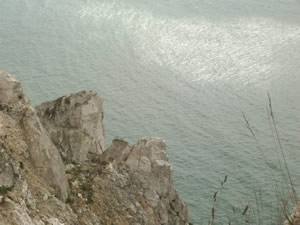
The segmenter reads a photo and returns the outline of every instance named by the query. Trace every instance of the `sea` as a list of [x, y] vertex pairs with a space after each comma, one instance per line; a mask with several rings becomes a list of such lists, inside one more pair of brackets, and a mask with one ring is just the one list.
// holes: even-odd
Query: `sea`
[[[279, 206], [278, 193], [291, 193], [283, 199], [292, 200], [290, 183], [300, 190], [300, 0], [66, 0], [0, 0], [0, 68], [13, 74], [21, 81], [26, 92], [34, 105], [82, 90], [94, 90], [104, 97], [106, 140], [107, 148], [114, 138], [123, 138], [133, 145], [140, 138], [160, 137], [166, 141], [169, 160], [173, 167], [175, 185], [180, 196], [189, 205], [191, 222], [195, 225], [206, 224], [211, 221], [213, 207], [215, 220], [223, 224], [275, 224]], [[248, 204], [249, 211], [242, 215]]]

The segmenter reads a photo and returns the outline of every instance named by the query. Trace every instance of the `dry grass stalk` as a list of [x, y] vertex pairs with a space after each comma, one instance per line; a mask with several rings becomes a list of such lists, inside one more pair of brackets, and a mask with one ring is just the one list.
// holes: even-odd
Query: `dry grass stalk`
[[246, 214], [249, 207], [247, 204], [242, 213], [242, 215], [245, 215]]

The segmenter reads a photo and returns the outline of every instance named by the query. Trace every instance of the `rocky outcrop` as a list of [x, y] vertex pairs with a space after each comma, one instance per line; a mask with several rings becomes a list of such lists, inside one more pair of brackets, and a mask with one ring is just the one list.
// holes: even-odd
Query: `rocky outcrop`
[[101, 156], [102, 161], [104, 161], [111, 164], [115, 169], [122, 167], [128, 158], [129, 155], [131, 151], [131, 148], [127, 142], [121, 139], [114, 139], [111, 145]]
[[20, 83], [12, 76], [4, 72], [0, 72], [0, 225], [19, 224], [32, 225], [106, 225], [110, 224], [119, 225], [187, 225], [189, 220], [187, 206], [179, 197], [173, 185], [173, 180], [172, 168], [168, 161], [165, 142], [159, 139], [141, 139], [133, 147], [123, 140], [114, 140], [109, 148], [104, 151], [104, 139], [102, 98], [92, 91], [84, 91], [49, 102], [44, 103], [36, 108], [32, 107], [24, 93]]
[[[64, 201], [68, 196], [68, 185], [63, 163], [59, 153], [49, 137], [47, 132], [41, 124], [37, 116], [34, 108], [29, 104], [26, 96], [24, 93], [20, 82], [16, 80], [13, 76], [3, 71], [0, 71], [0, 107], [3, 111], [7, 112], [5, 116], [3, 113], [3, 122], [12, 121], [13, 126], [6, 126], [9, 127], [14, 127], [15, 130], [19, 130], [22, 134], [20, 134], [20, 138], [24, 139], [26, 145], [27, 153], [38, 174], [44, 178], [55, 190], [55, 195]], [[1, 131], [7, 136], [9, 131]], [[11, 119], [8, 118], [4, 119], [8, 115]]]
[[[149, 213], [149, 217], [154, 219], [150, 221], [142, 221], [142, 224], [167, 224], [171, 225], [184, 224], [188, 224], [188, 213], [186, 204], [180, 199], [173, 185], [173, 175], [172, 168], [168, 161], [166, 153], [166, 145], [161, 139], [153, 138], [149, 140], [143, 139], [139, 141], [129, 150], [129, 146], [124, 145], [123, 141], [117, 140], [113, 141], [111, 148], [106, 151], [106, 157], [115, 159], [111, 163], [119, 166], [118, 169], [122, 175], [126, 170], [125, 174], [130, 177], [132, 190], [130, 192], [135, 194], [143, 202], [148, 206], [146, 212]], [[119, 150], [120, 154], [116, 154]]]
[[78, 217], [79, 224], [89, 225], [93, 220], [93, 224], [103, 224], [130, 225], [158, 225], [184, 225], [188, 224], [188, 212], [186, 204], [180, 199], [173, 185], [172, 178], [172, 169], [165, 154], [165, 145], [163, 141], [159, 139], [142, 139], [135, 145], [131, 147], [124, 140], [114, 140], [112, 145], [108, 150], [104, 152], [103, 157], [96, 159], [90, 164], [85, 163], [78, 165], [67, 165], [68, 176], [70, 181], [71, 191], [70, 200], [72, 208]]
[[111, 170], [117, 169], [115, 170], [129, 181], [124, 187], [130, 193], [138, 200], [137, 202], [145, 206], [140, 208], [138, 204], [129, 204], [131, 207], [127, 210], [132, 213], [132, 218], [136, 214], [146, 216], [133, 219], [130, 224], [164, 224], [173, 225], [188, 224], [188, 213], [186, 204], [180, 199], [173, 185], [173, 180], [172, 168], [168, 161], [166, 154], [166, 145], [161, 139], [153, 138], [149, 140], [145, 139], [139, 140], [132, 148], [124, 140], [114, 140], [111, 146], [103, 155]]
[[4, 71], [0, 71], [0, 102], [2, 106], [4, 104], [11, 107], [21, 104], [25, 104], [28, 103], [28, 100], [26, 96], [25, 96], [20, 82], [13, 76]]
[[36, 108], [41, 121], [48, 132], [53, 142], [54, 143], [64, 159], [70, 162], [75, 162], [80, 163], [85, 161], [89, 158], [99, 155], [105, 150], [103, 119], [103, 99], [94, 92], [92, 91], [84, 91], [68, 96], [59, 98], [53, 101], [46, 102], [37, 107]]
[[39, 120], [33, 107], [31, 106], [26, 108], [22, 122], [21, 126], [22, 125], [25, 137], [26, 142], [28, 145], [30, 158], [38, 173], [39, 174], [46, 179], [49, 183], [55, 190], [57, 197], [64, 201], [68, 198], [68, 185], [64, 169], [65, 167], [63, 163], [62, 159], [58, 151], [53, 143], [49, 137], [45, 129], [41, 124]]

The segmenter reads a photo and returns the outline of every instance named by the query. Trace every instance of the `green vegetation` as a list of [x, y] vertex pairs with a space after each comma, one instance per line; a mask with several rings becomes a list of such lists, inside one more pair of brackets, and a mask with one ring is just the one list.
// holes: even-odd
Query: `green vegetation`
[[5, 195], [8, 193], [6, 192], [12, 191], [13, 187], [13, 186], [8, 187], [6, 186], [0, 186], [0, 195]]

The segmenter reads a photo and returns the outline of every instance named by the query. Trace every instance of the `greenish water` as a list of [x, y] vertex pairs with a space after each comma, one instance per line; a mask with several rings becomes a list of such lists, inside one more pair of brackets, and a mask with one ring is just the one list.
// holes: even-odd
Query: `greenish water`
[[[96, 89], [105, 99], [105, 123], [108, 146], [114, 137], [121, 137], [133, 144], [141, 137], [160, 137], [166, 140], [170, 160], [174, 168], [175, 184], [182, 198], [188, 202], [193, 224], [200, 224], [201, 218], [206, 221], [210, 216], [214, 193], [219, 187], [224, 176], [229, 175], [220, 206], [225, 212], [233, 206], [246, 205], [251, 198], [254, 187], [262, 192], [266, 207], [277, 204], [271, 199], [273, 187], [270, 168], [276, 176], [280, 174], [266, 112], [267, 90], [271, 93], [281, 139], [294, 181], [300, 181], [300, 102], [300, 2], [290, 0], [208, 0], [147, 0], [80, 0], [64, 1], [42, 0], [0, 0], [0, 68], [16, 75], [23, 83], [25, 89], [34, 104], [84, 89]], [[266, 163], [250, 135], [241, 116], [241, 111], [245, 112], [251, 122], [268, 159]], [[268, 212], [265, 217], [266, 222], [272, 215]]]

